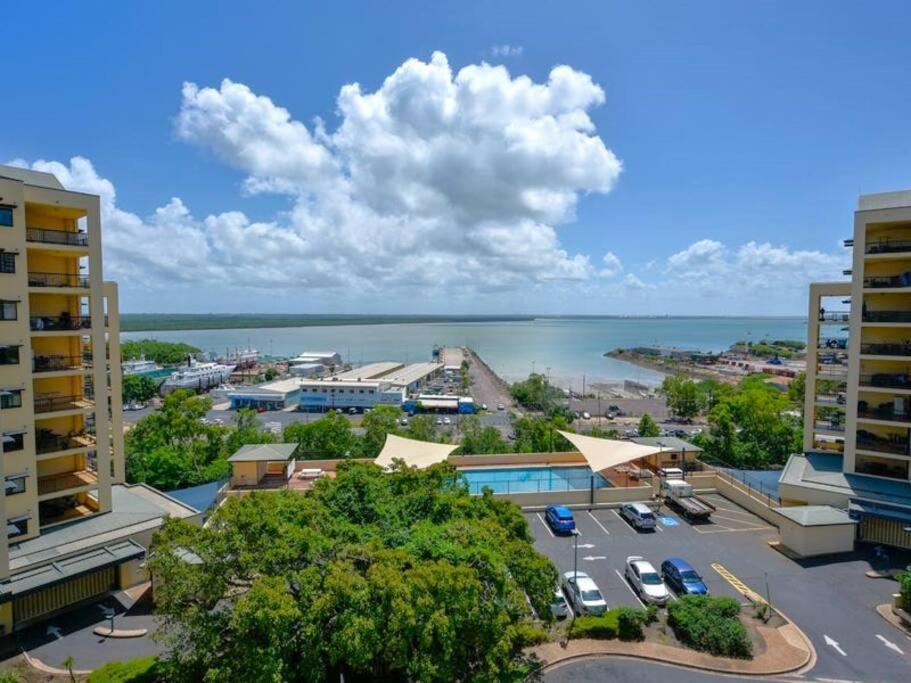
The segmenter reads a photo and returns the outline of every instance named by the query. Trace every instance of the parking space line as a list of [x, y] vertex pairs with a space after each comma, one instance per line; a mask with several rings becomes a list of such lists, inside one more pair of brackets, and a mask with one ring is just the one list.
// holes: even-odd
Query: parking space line
[[710, 566], [736, 590], [753, 603], [761, 603], [765, 604], [766, 600], [760, 595], [751, 589], [742, 581], [734, 575], [722, 565], [718, 563], [712, 563]]
[[603, 530], [606, 535], [610, 535], [610, 533], [606, 527], [593, 515], [591, 511], [586, 512], [596, 524]]
[[762, 530], [770, 530], [776, 528], [771, 526], [766, 526], [764, 527], [734, 529], [726, 527], [721, 529], [701, 531], [697, 529], [698, 532], [703, 534], [720, 533], [735, 533], [752, 532]]
[[620, 573], [619, 570], [615, 569], [615, 572], [622, 582], [628, 589], [633, 595], [642, 607], [645, 608], [646, 606], [636, 592], [629, 583], [623, 574]]
[[756, 518], [756, 515], [748, 511], [743, 510], [739, 510], [718, 505], [716, 505], [716, 510], [723, 510], [730, 513], [737, 514], [752, 518]]
[[541, 523], [545, 528], [552, 538], [556, 538], [549, 526], [545, 521], [540, 513], [535, 513], [537, 518], [539, 519]]
[[721, 515], [715, 514], [713, 517], [722, 519], [740, 524], [751, 526], [755, 528], [758, 528], [764, 525], [753, 522], [747, 522], [747, 521]]

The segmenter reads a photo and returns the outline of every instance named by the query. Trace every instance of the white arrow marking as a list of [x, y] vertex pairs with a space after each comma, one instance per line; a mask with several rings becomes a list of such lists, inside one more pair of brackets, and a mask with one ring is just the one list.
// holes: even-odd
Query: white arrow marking
[[62, 633], [60, 628], [55, 626], [48, 626], [46, 634], [51, 635], [58, 639], [62, 638]]
[[606, 558], [606, 556], [586, 556], [581, 559], [588, 561], [601, 560], [607, 559]]
[[902, 649], [894, 643], [890, 641], [880, 634], [876, 634], [876, 637], [887, 647], [900, 654], [905, 655]]
[[596, 548], [595, 544], [587, 543], [583, 544], [579, 544], [578, 547], [581, 548], [587, 549]]
[[824, 639], [827, 645], [831, 646], [837, 652], [842, 656], [846, 656], [846, 652], [840, 647], [839, 643], [827, 635], [824, 634]]

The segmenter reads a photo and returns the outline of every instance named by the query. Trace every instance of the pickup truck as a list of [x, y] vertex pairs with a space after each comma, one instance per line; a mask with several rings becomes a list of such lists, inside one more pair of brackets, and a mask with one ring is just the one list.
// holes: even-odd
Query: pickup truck
[[692, 487], [689, 483], [682, 479], [665, 479], [661, 485], [665, 501], [668, 506], [677, 510], [688, 520], [707, 520], [715, 510], [715, 506], [694, 494]]

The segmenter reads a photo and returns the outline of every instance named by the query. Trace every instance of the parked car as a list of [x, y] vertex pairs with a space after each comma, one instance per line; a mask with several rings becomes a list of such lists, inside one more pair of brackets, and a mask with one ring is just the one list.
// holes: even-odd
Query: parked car
[[575, 529], [575, 525], [574, 518], [571, 511], [567, 507], [560, 505], [547, 505], [545, 512], [545, 518], [548, 524], [553, 531], [559, 533], [573, 533]]
[[669, 600], [670, 594], [662, 578], [650, 563], [640, 556], [628, 556], [626, 562], [626, 576], [633, 588], [644, 602], [648, 602], [659, 605], [664, 605]]
[[554, 617], [558, 619], [566, 618], [568, 614], [568, 607], [565, 597], [561, 588], [557, 587], [554, 591], [551, 606], [551, 611]]
[[708, 595], [708, 589], [699, 574], [684, 560], [680, 558], [668, 558], [661, 564], [661, 573], [667, 585], [679, 595]]
[[591, 418], [591, 416], [589, 412], [585, 411], [582, 414], [582, 418], [586, 420], [592, 419]]
[[357, 413], [357, 408], [353, 407], [350, 407], [348, 411], [349, 414], [352, 415], [356, 415]]
[[441, 426], [443, 423], [443, 421], [441, 417], [437, 417], [435, 423], [436, 425]]
[[401, 426], [408, 426], [409, 422], [407, 418], [406, 417], [402, 417], [400, 421]]
[[500, 403], [498, 403], [497, 406], [497, 410], [500, 411], [506, 410], [504, 404]]
[[489, 410], [488, 409], [488, 407], [486, 403], [482, 403], [481, 405], [481, 409], [485, 411]]
[[578, 614], [601, 615], [606, 611], [607, 605], [597, 585], [586, 573], [569, 571], [563, 575], [563, 588], [574, 611]]
[[446, 425], [450, 425], [451, 423], [451, 418], [447, 416], [443, 418], [443, 424]]
[[625, 503], [621, 508], [620, 515], [630, 523], [635, 528], [639, 530], [654, 530], [656, 526], [656, 519], [654, 513], [648, 506], [643, 503], [634, 502], [632, 503]]

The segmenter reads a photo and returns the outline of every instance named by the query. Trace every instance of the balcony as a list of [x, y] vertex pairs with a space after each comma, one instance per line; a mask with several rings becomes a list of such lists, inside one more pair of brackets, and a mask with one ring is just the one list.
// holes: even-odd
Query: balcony
[[911, 416], [906, 412], [897, 412], [893, 402], [884, 403], [877, 407], [869, 407], [866, 401], [860, 401], [858, 404], [858, 410], [857, 415], [859, 419], [863, 419], [904, 423], [911, 424]]
[[74, 316], [66, 314], [57, 316], [34, 316], [30, 317], [30, 329], [37, 332], [46, 331], [77, 331], [91, 328], [91, 318], [88, 316]]
[[76, 410], [84, 410], [92, 407], [91, 401], [87, 400], [82, 396], [36, 396], [34, 400], [34, 411], [36, 414]]
[[815, 440], [814, 443], [814, 450], [818, 451], [834, 453], [844, 453], [844, 441]]
[[899, 356], [911, 357], [911, 343], [861, 343], [861, 354], [866, 355]]
[[863, 323], [911, 323], [911, 310], [883, 310], [869, 311], [863, 311], [862, 318]]
[[71, 273], [46, 272], [28, 272], [28, 287], [35, 287], [58, 288], [90, 288], [89, 277], [86, 275]]
[[886, 254], [911, 253], [911, 240], [893, 239], [884, 237], [868, 241], [865, 245], [864, 253], [869, 255]]
[[817, 394], [815, 401], [817, 404], [834, 407], [839, 406], [844, 406], [846, 403], [846, 394], [842, 392], [835, 394]]
[[82, 370], [84, 361], [83, 356], [67, 356], [53, 354], [55, 355], [43, 355], [35, 356], [33, 360], [33, 373], [39, 373]]
[[814, 427], [815, 430], [841, 433], [845, 431], [845, 425], [834, 421], [824, 420], [815, 420]]
[[833, 322], [844, 323], [849, 321], [850, 313], [849, 311], [831, 311], [827, 312], [821, 309], [819, 316], [819, 322]]
[[27, 228], [27, 241], [55, 245], [79, 247], [88, 247], [88, 235], [83, 232], [78, 232], [40, 228], [30, 228]]
[[47, 429], [38, 429], [36, 436], [36, 453], [40, 455], [84, 448], [94, 446], [96, 442], [95, 437], [83, 432], [75, 432], [68, 435], [59, 434]]
[[904, 455], [910, 455], [911, 451], [908, 434], [891, 434], [886, 437], [879, 436], [865, 430], [858, 430], [857, 434], [856, 445], [859, 450], [878, 453]]
[[38, 496], [40, 497], [74, 489], [93, 486], [97, 486], [98, 478], [96, 473], [87, 469], [67, 473], [38, 477]]
[[911, 377], [906, 373], [873, 373], [875, 374], [861, 375], [859, 383], [863, 386], [889, 388], [911, 390]]

